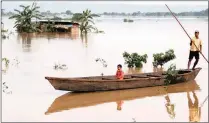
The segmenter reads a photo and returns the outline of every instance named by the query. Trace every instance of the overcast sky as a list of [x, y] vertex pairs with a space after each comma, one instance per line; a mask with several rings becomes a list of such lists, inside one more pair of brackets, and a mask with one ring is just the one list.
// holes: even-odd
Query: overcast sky
[[[173, 12], [192, 11], [200, 11], [208, 8], [208, 2], [206, 1], [172, 1], [174, 2], [166, 1], [167, 2], [159, 1], [149, 1], [147, 2], [139, 1], [92, 1], [39, 1], [37, 2], [40, 7], [40, 11], [46, 11], [48, 10], [52, 12], [65, 12], [66, 10], [70, 10], [75, 13], [76, 12], [81, 12], [85, 9], [91, 9], [93, 13], [114, 12], [127, 12], [125, 13], [132, 12], [140, 11], [143, 12], [168, 12], [168, 10], [165, 6], [165, 4], [167, 4]], [[32, 4], [32, 1], [3, 1], [2, 4], [2, 8], [6, 11], [12, 11], [19, 8], [19, 5], [28, 5]]]

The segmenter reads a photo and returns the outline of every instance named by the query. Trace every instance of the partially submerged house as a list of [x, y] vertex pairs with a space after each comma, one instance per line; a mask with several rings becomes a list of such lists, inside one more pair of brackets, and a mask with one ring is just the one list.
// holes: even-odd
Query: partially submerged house
[[63, 21], [39, 21], [40, 25], [40, 29], [43, 30], [43, 26], [47, 24], [49, 24], [53, 25], [53, 29], [54, 28], [56, 32], [70, 32], [72, 34], [78, 34], [79, 32], [79, 25], [78, 23]]

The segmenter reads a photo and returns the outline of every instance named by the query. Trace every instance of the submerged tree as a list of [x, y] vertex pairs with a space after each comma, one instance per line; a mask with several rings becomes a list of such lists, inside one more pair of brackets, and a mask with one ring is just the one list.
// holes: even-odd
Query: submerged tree
[[16, 19], [14, 28], [17, 28], [17, 31], [20, 32], [35, 32], [40, 31], [37, 27], [39, 26], [35, 23], [32, 23], [32, 19], [34, 18], [37, 19], [41, 19], [41, 17], [43, 17], [38, 10], [40, 7], [34, 2], [30, 7], [30, 5], [26, 6], [22, 5], [19, 6], [23, 9], [22, 11], [15, 9], [13, 10], [17, 12], [17, 13], [13, 15], [8, 19]]
[[81, 18], [81, 24], [82, 28], [81, 29], [81, 33], [87, 33], [92, 31], [90, 30], [96, 30], [96, 28], [91, 24], [94, 24], [94, 22], [93, 18], [95, 17], [99, 17], [100, 16], [96, 14], [92, 14], [91, 11], [92, 10], [88, 10], [88, 9], [84, 11], [83, 12]]
[[91, 30], [96, 30], [96, 28], [94, 26], [94, 17], [98, 17], [100, 16], [96, 14], [92, 14], [91, 11], [92, 10], [88, 10], [88, 9], [84, 11], [82, 12], [84, 13], [77, 13], [73, 14], [73, 16], [71, 20], [75, 22], [81, 23], [80, 24], [80, 30], [83, 35], [83, 33], [88, 34], [86, 33], [93, 31]]
[[162, 67], [164, 64], [176, 58], [175, 53], [174, 55], [174, 50], [171, 49], [169, 50], [164, 53], [159, 53], [153, 54], [154, 59], [153, 66], [156, 67], [159, 65]]
[[123, 56], [125, 60], [125, 64], [127, 64], [129, 68], [131, 68], [135, 67], [139, 68], [143, 67], [143, 63], [146, 63], [147, 61], [147, 56], [148, 58], [147, 54], [141, 55], [140, 55], [136, 53], [128, 54], [130, 53], [125, 52], [124, 51]]

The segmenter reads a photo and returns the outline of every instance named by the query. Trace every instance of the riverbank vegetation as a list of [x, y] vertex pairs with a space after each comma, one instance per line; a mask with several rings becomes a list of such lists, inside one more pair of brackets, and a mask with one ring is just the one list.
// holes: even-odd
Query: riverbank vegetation
[[153, 60], [153, 65], [154, 67], [158, 67], [160, 64], [161, 67], [166, 63], [176, 58], [175, 53], [174, 55], [174, 51], [175, 50], [171, 49], [169, 50], [164, 53], [159, 53], [153, 54], [154, 62]]
[[[135, 16], [140, 16], [144, 17], [151, 16], [163, 17], [172, 16], [170, 12], [145, 12], [137, 11], [135, 12], [130, 13], [120, 12], [106, 12], [100, 13], [97, 15], [104, 16], [133, 16], [137, 17]], [[173, 13], [177, 16], [185, 16], [183, 17], [190, 16], [194, 16], [198, 17], [203, 16], [207, 16], [208, 18], [208, 9], [204, 9], [206, 10], [197, 11], [193, 11], [185, 12]], [[48, 11], [50, 10], [43, 12], [41, 12], [41, 15], [48, 17], [49, 16], [53, 16], [51, 17], [62, 15], [67, 15], [69, 16], [74, 14], [76, 13], [74, 13], [69, 10], [68, 10], [64, 12], [53, 12], [55, 13]], [[8, 12], [3, 11], [2, 14], [4, 16], [11, 16], [15, 14], [15, 13], [10, 11]]]
[[137, 53], [133, 53], [131, 54], [127, 52], [124, 52], [123, 55], [124, 61], [125, 59], [125, 64], [127, 64], [129, 68], [134, 68], [132, 67], [141, 68], [143, 67], [143, 63], [147, 63], [147, 58], [148, 58], [147, 54], [141, 55], [140, 55]]

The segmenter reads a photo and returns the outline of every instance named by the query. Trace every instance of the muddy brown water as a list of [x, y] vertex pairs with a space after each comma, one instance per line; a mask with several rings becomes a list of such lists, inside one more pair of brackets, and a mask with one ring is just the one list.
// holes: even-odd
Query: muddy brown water
[[[52, 33], [32, 34], [28, 35], [15, 33], [11, 34], [9, 38], [2, 41], [2, 57], [6, 57], [11, 60], [12, 65], [10, 64], [8, 70], [2, 76], [2, 81], [7, 83], [9, 94], [3, 93], [2, 108], [2, 121], [16, 121], [20, 122], [27, 121], [46, 121], [53, 122], [58, 121], [62, 122], [73, 121], [126, 121], [130, 122], [137, 121], [166, 121], [170, 122], [177, 121], [208, 121], [208, 102], [207, 100], [201, 108], [198, 108], [208, 95], [208, 64], [201, 56], [198, 66], [203, 68], [195, 79], [198, 89], [194, 89], [194, 85], [178, 85], [168, 92], [159, 87], [154, 88], [120, 91], [122, 92], [109, 92], [98, 94], [89, 94], [66, 96], [70, 92], [55, 90], [44, 77], [46, 76], [65, 77], [69, 77], [92, 76], [99, 75], [103, 72], [106, 75], [110, 75], [115, 74], [117, 64], [122, 64], [125, 73], [135, 73], [150, 72], [154, 70], [152, 66], [152, 54], [158, 52], [164, 52], [170, 48], [174, 49], [177, 58], [164, 66], [166, 70], [170, 64], [175, 63], [178, 68], [186, 68], [189, 52], [189, 39], [174, 19], [160, 19], [138, 20], [132, 23], [125, 23], [121, 20], [113, 20], [102, 20], [96, 23], [97, 27], [105, 32], [105, 34], [90, 34], [86, 37], [81, 38], [80, 36], [66, 33]], [[200, 37], [203, 42], [203, 53], [208, 60], [208, 24], [207, 20], [201, 19], [180, 19], [183, 25], [192, 37], [194, 30], [198, 29], [200, 32]], [[148, 57], [147, 62], [141, 70], [129, 70], [124, 63], [122, 55], [123, 51], [132, 52], [136, 52], [142, 54], [147, 53]], [[54, 63], [66, 64], [69, 69], [63, 70], [53, 70]], [[13, 25], [14, 21], [4, 17], [3, 21], [9, 30], [13, 30]], [[103, 68], [101, 64], [94, 62], [97, 57], [105, 59], [108, 65], [107, 68]], [[64, 103], [69, 101], [70, 98], [79, 100], [75, 104], [72, 102], [68, 104]], [[13, 59], [17, 59], [20, 63], [16, 66]], [[51, 108], [56, 110], [51, 113], [46, 112]], [[61, 103], [56, 101], [61, 98]], [[77, 108], [72, 108], [77, 104]]]

